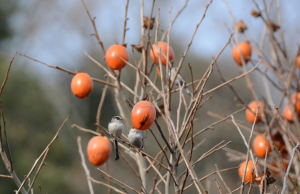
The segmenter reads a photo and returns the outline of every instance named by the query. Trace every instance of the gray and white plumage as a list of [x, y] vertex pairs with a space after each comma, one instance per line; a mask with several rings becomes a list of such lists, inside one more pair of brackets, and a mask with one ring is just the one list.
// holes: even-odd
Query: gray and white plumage
[[[129, 133], [128, 136], [128, 140], [130, 144], [138, 148], [140, 149], [138, 150], [142, 150], [143, 146], [143, 139], [141, 133], [133, 128], [131, 128]], [[145, 156], [144, 154], [141, 155]]]
[[[181, 86], [183, 86], [185, 83], [185, 81], [181, 74], [178, 72], [175, 82], [178, 87]], [[171, 71], [170, 80], [173, 81], [176, 75], [177, 69], [176, 67], [172, 67]], [[192, 94], [186, 86], [184, 86], [184, 90], [191, 96], [192, 96]]]
[[114, 116], [111, 120], [108, 125], [108, 129], [111, 134], [113, 135], [112, 138], [114, 142], [115, 150], [115, 160], [117, 160], [119, 159], [118, 146], [118, 142], [116, 138], [115, 137], [121, 138], [124, 128], [124, 126], [122, 122], [123, 119], [119, 116]]
[[129, 133], [128, 136], [128, 140], [130, 144], [135, 146], [136, 147], [140, 149], [143, 147], [143, 139], [141, 134], [133, 128], [131, 128]]

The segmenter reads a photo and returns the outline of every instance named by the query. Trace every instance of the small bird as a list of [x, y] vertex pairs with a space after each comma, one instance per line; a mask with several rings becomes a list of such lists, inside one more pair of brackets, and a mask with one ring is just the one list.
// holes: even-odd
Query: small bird
[[141, 132], [139, 132], [133, 128], [131, 128], [129, 133], [128, 135], [128, 139], [130, 144], [133, 145], [138, 148], [141, 149], [143, 148], [143, 139], [141, 134], [139, 133]]
[[111, 134], [113, 135], [112, 138], [114, 142], [115, 150], [115, 160], [117, 160], [119, 159], [118, 146], [118, 142], [116, 138], [114, 137], [116, 137], [120, 138], [123, 132], [124, 128], [122, 121], [123, 119], [119, 116], [114, 116], [111, 120], [108, 125], [108, 129]]
[[[178, 73], [176, 78], [175, 83], [177, 84], [178, 88], [179, 86], [183, 86], [185, 82], [185, 81], [180, 73]], [[171, 73], [170, 77], [171, 81], [173, 81], [176, 75], [177, 69], [178, 68], [174, 67], [171, 69]], [[190, 91], [187, 87], [188, 86], [184, 86], [184, 90], [191, 96], [192, 96], [192, 93]]]

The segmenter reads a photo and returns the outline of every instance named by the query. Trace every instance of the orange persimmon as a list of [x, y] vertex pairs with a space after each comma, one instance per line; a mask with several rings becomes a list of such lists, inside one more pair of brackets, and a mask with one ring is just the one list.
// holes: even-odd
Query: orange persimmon
[[[232, 55], [234, 59], [239, 66], [242, 66], [242, 62], [241, 58], [242, 56], [245, 62], [245, 64], [249, 61], [251, 57], [252, 51], [250, 44], [247, 42], [239, 42], [239, 46], [239, 47], [237, 45], [234, 46], [232, 50]], [[239, 50], [239, 49], [240, 46], [241, 53]]]
[[110, 141], [104, 136], [95, 136], [88, 142], [87, 151], [88, 158], [91, 163], [96, 166], [99, 166], [103, 164], [107, 161], [111, 154], [111, 149], [112, 149]]
[[89, 96], [93, 89], [93, 82], [90, 76], [86, 73], [80, 72], [81, 73], [77, 73], [73, 78], [71, 84], [71, 89], [74, 95], [79, 98], [83, 99]]
[[128, 53], [125, 47], [121, 45], [115, 44], [110, 47], [109, 48], [106, 53], [105, 57], [107, 64], [111, 69], [115, 70], [119, 70], [123, 68], [126, 64], [127, 63], [122, 60], [128, 61], [129, 57], [128, 58]]
[[266, 153], [266, 145], [268, 148], [268, 156], [271, 151], [272, 151], [271, 146], [268, 140], [263, 137], [264, 136], [259, 135], [255, 137], [252, 144], [253, 150], [254, 152], [257, 156], [262, 158], [265, 157]]
[[149, 128], [153, 123], [156, 117], [156, 110], [153, 104], [147, 101], [140, 101], [134, 106], [131, 112], [131, 120], [133, 124], [133, 127], [138, 130], [145, 130]]
[[299, 69], [300, 67], [300, 54], [296, 57], [296, 62]]
[[[245, 112], [246, 120], [247, 118], [248, 122], [253, 123], [255, 119], [255, 116], [256, 110], [258, 106], [256, 101], [251, 101], [253, 102], [249, 103], [248, 107]], [[264, 111], [264, 104], [260, 101], [258, 101], [258, 103], [260, 107], [259, 111], [258, 112], [258, 116], [256, 120], [256, 122], [257, 124], [260, 120], [261, 115], [261, 111]]]
[[294, 93], [291, 97], [292, 104], [293, 104], [298, 115], [299, 113], [300, 115], [300, 92], [296, 92], [298, 93]]
[[[254, 168], [254, 164], [253, 164], [252, 160], [249, 160], [247, 166], [246, 172], [245, 174], [245, 178], [244, 182], [248, 182], [251, 181], [251, 176], [252, 177], [254, 178], [252, 179], [253, 181], [254, 180], [256, 176], [255, 175], [255, 169], [253, 172], [253, 176], [252, 175], [252, 169]], [[241, 163], [239, 168], [238, 171], [239, 176], [241, 180], [242, 180], [246, 165], [246, 161], [245, 161]]]
[[288, 104], [283, 110], [282, 114], [284, 119], [290, 123], [293, 123], [293, 113], [291, 108]]
[[[151, 58], [155, 64], [159, 65], [159, 58], [158, 53], [159, 49], [157, 48], [160, 47], [161, 49], [161, 55], [160, 53], [162, 65], [166, 66], [167, 62], [167, 52], [168, 44], [165, 42], [158, 42], [158, 47], [157, 46], [155, 43], [152, 45], [152, 49], [150, 50], [150, 54]], [[171, 61], [175, 58], [173, 50], [170, 45], [169, 48], [169, 61]]]

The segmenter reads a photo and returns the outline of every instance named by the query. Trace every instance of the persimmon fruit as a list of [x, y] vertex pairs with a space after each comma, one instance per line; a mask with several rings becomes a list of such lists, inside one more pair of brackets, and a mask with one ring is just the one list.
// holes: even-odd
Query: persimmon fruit
[[[252, 50], [250, 44], [247, 42], [239, 42], [239, 43], [239, 47], [238, 46], [238, 45], [235, 45], [232, 50], [232, 55], [236, 63], [240, 66], [242, 66], [242, 62], [241, 57], [244, 59], [245, 63], [246, 64], [250, 59], [252, 54]], [[239, 48], [240, 47], [241, 52], [240, 53]]]
[[104, 136], [95, 136], [88, 142], [87, 151], [88, 158], [91, 163], [96, 166], [99, 166], [103, 164], [107, 161], [111, 154], [111, 149], [112, 149], [110, 141]]
[[284, 119], [290, 123], [293, 123], [293, 113], [291, 108], [288, 104], [283, 110], [282, 114]]
[[71, 89], [74, 95], [79, 98], [82, 99], [83, 99], [89, 96], [93, 89], [93, 82], [91, 78], [87, 73], [81, 72], [79, 73], [77, 73], [73, 78], [71, 82]]
[[[150, 55], [153, 62], [158, 65], [159, 63], [159, 58], [158, 53], [159, 49], [157, 48], [160, 47], [161, 49], [161, 55], [160, 53], [162, 65], [166, 66], [167, 62], [167, 58], [168, 44], [165, 42], [158, 42], [158, 47], [157, 46], [155, 43], [152, 45], [152, 49], [150, 51]], [[169, 61], [171, 61], [176, 58], [175, 57], [173, 50], [170, 45], [169, 47]]]
[[241, 163], [239, 168], [238, 171], [239, 176], [241, 180], [242, 180], [245, 168], [246, 168], [246, 170], [244, 182], [248, 182], [251, 181], [251, 176], [252, 177], [254, 178], [252, 180], [254, 180], [256, 176], [255, 175], [255, 169], [253, 172], [253, 176], [252, 175], [252, 169], [254, 168], [254, 164], [253, 164], [252, 160], [249, 160], [247, 165], [247, 169], [246, 166], [246, 161], [245, 161]]
[[299, 69], [300, 67], [300, 54], [296, 57], [296, 62]]
[[254, 152], [257, 156], [262, 158], [265, 157], [266, 153], [266, 145], [268, 148], [268, 156], [271, 151], [272, 151], [271, 146], [269, 141], [262, 136], [260, 135], [259, 135], [255, 137], [252, 144], [253, 150]]
[[131, 112], [131, 120], [133, 124], [133, 127], [138, 130], [145, 130], [149, 128], [153, 123], [156, 117], [156, 110], [154, 106], [151, 102], [147, 101], [140, 101], [134, 106]]
[[298, 115], [300, 114], [300, 92], [296, 92], [298, 93], [294, 93], [291, 97], [292, 104], [293, 104]]
[[248, 122], [253, 123], [255, 119], [255, 116], [256, 110], [258, 106], [259, 103], [260, 108], [258, 112], [258, 116], [256, 120], [256, 122], [257, 124], [260, 120], [261, 115], [261, 111], [264, 111], [264, 104], [260, 101], [258, 101], [258, 105], [256, 101], [252, 101], [252, 102], [248, 104], [248, 107], [245, 112], [246, 120], [247, 118]]
[[119, 70], [123, 68], [126, 64], [127, 63], [123, 61], [128, 61], [129, 58], [128, 53], [125, 47], [121, 45], [117, 44], [113, 44], [115, 45], [110, 46], [106, 53], [105, 57], [107, 64], [111, 69], [115, 70]]

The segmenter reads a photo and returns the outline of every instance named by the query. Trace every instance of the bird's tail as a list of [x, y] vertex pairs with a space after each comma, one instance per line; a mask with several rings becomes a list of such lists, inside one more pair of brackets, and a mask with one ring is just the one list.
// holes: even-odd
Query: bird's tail
[[118, 160], [119, 158], [118, 146], [118, 142], [116, 138], [114, 141], [115, 151], [115, 160]]
[[192, 96], [192, 94], [188, 88], [188, 87], [185, 86], [184, 88], [187, 93], [191, 96]]

